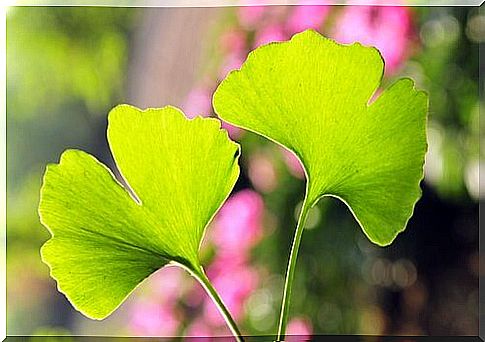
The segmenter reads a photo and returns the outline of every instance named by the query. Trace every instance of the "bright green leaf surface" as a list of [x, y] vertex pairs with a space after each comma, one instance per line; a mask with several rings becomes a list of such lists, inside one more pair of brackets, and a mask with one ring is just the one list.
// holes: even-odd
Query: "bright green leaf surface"
[[116, 309], [138, 284], [156, 270], [173, 260], [195, 271], [199, 271], [198, 250], [205, 228], [231, 191], [239, 174], [238, 160], [239, 146], [228, 139], [227, 132], [220, 129], [220, 122], [215, 119], [186, 119], [180, 111], [172, 107], [142, 111], [127, 105], [120, 105], [109, 113], [108, 139], [118, 168], [134, 194], [135, 198], [117, 181], [106, 167], [89, 154], [75, 150], [66, 151], [58, 164], [49, 165], [44, 177], [39, 212], [43, 224], [49, 229], [53, 236], [42, 248], [42, 259], [50, 266], [52, 276], [57, 280], [59, 289], [65, 294], [76, 308], [91, 318], [102, 319]]
[[403, 78], [383, 92], [373, 104], [368, 102], [380, 84], [384, 65], [378, 50], [358, 44], [340, 45], [313, 31], [306, 31], [296, 35], [288, 42], [270, 44], [259, 48], [252, 52], [240, 70], [233, 71], [221, 84], [214, 95], [214, 108], [221, 118], [233, 124], [261, 134], [293, 151], [303, 163], [307, 173], [307, 201], [312, 205], [322, 196], [336, 196], [347, 204], [370, 240], [380, 245], [388, 245], [405, 226], [421, 193], [419, 183], [423, 176], [424, 156], [427, 148], [426, 131], [427, 97], [425, 93], [416, 91], [411, 80]]

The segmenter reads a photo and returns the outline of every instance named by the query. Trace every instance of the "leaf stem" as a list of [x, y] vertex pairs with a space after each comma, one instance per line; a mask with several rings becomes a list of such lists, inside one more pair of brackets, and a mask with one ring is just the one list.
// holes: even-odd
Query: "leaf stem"
[[306, 220], [311, 206], [308, 201], [307, 193], [303, 202], [296, 229], [290, 253], [287, 269], [280, 316], [278, 330], [277, 341], [284, 341], [289, 312], [291, 294], [298, 252]]
[[195, 270], [184, 265], [180, 265], [190, 273], [202, 286], [214, 303], [223, 317], [227, 325], [228, 326], [237, 342], [244, 342], [242, 335], [237, 326], [229, 311], [225, 305], [222, 299], [206, 275], [202, 267], [199, 267], [199, 270]]

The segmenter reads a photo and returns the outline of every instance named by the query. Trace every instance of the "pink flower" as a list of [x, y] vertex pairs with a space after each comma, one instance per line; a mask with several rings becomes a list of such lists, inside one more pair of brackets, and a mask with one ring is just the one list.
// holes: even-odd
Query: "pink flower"
[[246, 50], [246, 35], [244, 31], [234, 29], [230, 29], [222, 34], [220, 39], [220, 43], [221, 49], [223, 53], [244, 53]]
[[342, 43], [352, 43], [358, 41], [365, 45], [374, 46], [379, 49], [386, 63], [386, 73], [392, 73], [396, 71], [408, 57], [408, 53], [410, 45], [412, 33], [412, 28], [411, 15], [409, 11], [406, 7], [366, 6], [347, 6], [341, 15], [337, 20], [333, 36], [336, 40]]
[[264, 153], [254, 153], [249, 157], [248, 164], [248, 175], [254, 187], [259, 191], [267, 193], [273, 191], [277, 187], [278, 183], [278, 176], [273, 162], [269, 156]]
[[[289, 335], [298, 335], [299, 340], [304, 339], [311, 338], [312, 332], [312, 328], [311, 324], [307, 319], [303, 318], [299, 317], [301, 318], [294, 318], [289, 321], [286, 334]], [[290, 338], [287, 340], [291, 340]]]
[[250, 264], [250, 256], [247, 250], [246, 251], [244, 248], [237, 251], [224, 251], [218, 252], [212, 263], [210, 265], [207, 271], [208, 277], [216, 277], [220, 274], [225, 272], [229, 269], [237, 269], [243, 267], [245, 267]]
[[266, 10], [266, 6], [254, 6], [263, 2], [260, 0], [247, 0], [243, 3], [250, 6], [243, 6], [239, 7], [237, 14], [238, 20], [241, 25], [246, 29], [254, 28], [263, 17]]
[[[208, 337], [213, 336], [211, 327], [201, 319], [200, 319], [191, 324], [187, 329], [185, 333], [186, 336], [195, 337]], [[205, 339], [201, 339], [201, 341], [203, 340]]]
[[180, 285], [181, 283], [185, 282], [185, 271], [178, 267], [164, 267], [155, 273], [150, 280], [151, 288], [150, 286], [151, 291], [155, 296], [158, 301], [165, 303], [174, 303], [181, 295], [182, 289]]
[[173, 307], [166, 305], [162, 305], [153, 301], [149, 302], [142, 302], [140, 301], [133, 306], [132, 316], [130, 324], [133, 332], [138, 335], [149, 336], [175, 336], [180, 323]]
[[202, 87], [198, 87], [191, 90], [186, 99], [184, 104], [181, 107], [185, 114], [189, 118], [193, 118], [199, 115], [205, 117], [210, 116], [212, 109], [212, 104], [211, 100], [212, 94], [211, 89], [206, 88]]
[[287, 36], [282, 25], [277, 24], [273, 24], [263, 28], [256, 33], [256, 35], [253, 48], [256, 48], [262, 45], [267, 44], [272, 42], [276, 42], [286, 40]]
[[225, 254], [245, 254], [247, 250], [253, 246], [260, 239], [262, 232], [262, 221], [264, 209], [264, 204], [260, 195], [251, 190], [243, 190], [231, 196], [221, 209], [215, 219], [211, 234], [212, 240], [218, 249], [218, 253]]
[[303, 167], [301, 163], [297, 157], [293, 153], [286, 149], [282, 148], [281, 151], [283, 155], [286, 164], [291, 174], [296, 177], [301, 179], [305, 178], [305, 172]]
[[321, 28], [331, 8], [327, 6], [319, 6], [307, 5], [301, 4], [303, 5], [296, 6], [291, 13], [286, 23], [287, 31], [292, 35], [298, 32], [303, 31], [307, 29], [313, 29], [317, 30]]
[[[243, 314], [244, 304], [245, 301], [256, 288], [259, 281], [259, 276], [255, 269], [248, 266], [243, 266], [239, 267], [225, 267], [223, 272], [211, 277], [211, 280], [233, 317], [237, 320], [241, 318]], [[212, 301], [208, 298], [207, 298], [204, 309], [204, 316], [206, 320], [215, 326], [224, 325], [224, 320], [220, 313]], [[209, 267], [208, 274], [212, 273]]]

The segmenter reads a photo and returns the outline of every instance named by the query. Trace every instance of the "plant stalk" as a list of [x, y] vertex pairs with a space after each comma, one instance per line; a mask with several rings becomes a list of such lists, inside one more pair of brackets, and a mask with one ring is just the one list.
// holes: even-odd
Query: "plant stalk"
[[293, 283], [299, 247], [307, 218], [311, 206], [308, 201], [307, 195], [305, 195], [298, 221], [293, 241], [290, 253], [287, 269], [284, 289], [281, 310], [277, 337], [277, 341], [284, 341], [285, 335], [289, 314], [290, 301], [291, 297]]
[[180, 265], [190, 273], [202, 286], [214, 303], [223, 317], [227, 325], [231, 331], [234, 337], [237, 342], [244, 342], [242, 335], [240, 331], [226, 306], [216, 290], [206, 275], [202, 267], [196, 271], [184, 265]]

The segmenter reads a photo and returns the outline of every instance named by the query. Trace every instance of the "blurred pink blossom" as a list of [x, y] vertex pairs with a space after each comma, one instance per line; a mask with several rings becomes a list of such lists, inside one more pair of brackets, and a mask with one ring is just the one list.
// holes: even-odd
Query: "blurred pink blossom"
[[221, 209], [215, 218], [211, 234], [211, 238], [218, 249], [218, 253], [225, 254], [238, 254], [245, 253], [258, 242], [262, 234], [262, 222], [264, 207], [263, 200], [259, 194], [251, 190], [242, 190], [231, 196]]
[[220, 43], [221, 49], [223, 53], [230, 53], [228, 52], [237, 53], [244, 53], [246, 50], [246, 39], [247, 35], [244, 31], [235, 29], [230, 29], [222, 34], [220, 39]]
[[286, 34], [283, 26], [279, 24], [271, 24], [257, 31], [255, 38], [254, 45], [253, 47], [256, 48], [262, 45], [274, 42], [282, 41], [287, 39], [287, 34]]
[[251, 182], [255, 188], [259, 191], [267, 193], [273, 191], [277, 187], [278, 183], [278, 175], [272, 160], [264, 153], [254, 153], [249, 157], [248, 166], [248, 175]]
[[[237, 320], [243, 316], [244, 302], [257, 287], [259, 280], [259, 276], [256, 270], [249, 266], [231, 267], [226, 266], [223, 271], [211, 276], [211, 268], [208, 269], [208, 273], [214, 286], [217, 290], [233, 317]], [[215, 326], [224, 325], [224, 320], [217, 308], [208, 297], [205, 302], [204, 313], [204, 317]]]
[[169, 266], [171, 267], [165, 267], [156, 272], [151, 278], [151, 284], [152, 282], [151, 290], [154, 295], [158, 301], [166, 303], [172, 303], [176, 301], [180, 296], [182, 291], [180, 284], [184, 282], [186, 274], [184, 270], [178, 267]]
[[248, 247], [243, 246], [243, 247], [237, 250], [222, 249], [217, 251], [217, 257], [213, 261], [210, 266], [210, 270], [212, 275], [218, 274], [229, 268], [241, 267], [249, 264], [250, 260], [250, 255]]
[[300, 318], [293, 318], [289, 321], [286, 334], [289, 335], [298, 335], [299, 340], [303, 339], [310, 338], [313, 332], [312, 325], [307, 319], [299, 317]]
[[256, 6], [264, 2], [260, 0], [247, 0], [243, 3], [247, 6], [240, 6], [237, 13], [238, 20], [242, 27], [246, 29], [250, 29], [255, 27], [259, 23], [263, 17], [267, 8], [264, 6]]
[[181, 107], [185, 114], [189, 118], [193, 118], [199, 115], [205, 117], [210, 116], [212, 109], [212, 94], [211, 89], [203, 87], [198, 87], [191, 90], [186, 99], [184, 104]]
[[211, 327], [203, 320], [201, 319], [194, 322], [189, 326], [185, 332], [186, 337], [208, 337], [213, 336], [212, 330]]
[[[264, 204], [260, 195], [253, 191], [247, 189], [238, 192], [230, 197], [215, 218], [210, 235], [211, 240], [217, 249], [216, 257], [207, 269], [207, 274], [220, 294], [232, 315], [237, 319], [242, 316], [244, 302], [257, 285], [259, 280], [258, 272], [249, 265], [249, 250], [260, 240], [262, 233], [262, 222], [264, 210]], [[223, 325], [224, 321], [214, 304], [206, 297], [204, 313], [204, 317], [215, 326]]]
[[393, 73], [399, 68], [408, 56], [408, 52], [410, 47], [412, 32], [412, 26], [411, 15], [409, 9], [405, 7], [371, 6], [347, 6], [336, 22], [332, 36], [338, 41], [342, 43], [352, 43], [358, 41], [365, 45], [374, 46], [379, 49], [386, 63], [386, 73]]
[[132, 315], [130, 324], [132, 330], [136, 335], [145, 336], [175, 336], [177, 332], [180, 323], [173, 307], [169, 305], [162, 305], [154, 301], [147, 302], [139, 301], [134, 306], [132, 309]]
[[[231, 30], [221, 36], [221, 47], [222, 51], [225, 55], [224, 60], [219, 70], [219, 78], [224, 79], [228, 73], [241, 67], [246, 57], [246, 36], [243, 31]], [[243, 130], [228, 123], [223, 121], [222, 124], [222, 128], [226, 129], [230, 137], [235, 140], [241, 137], [244, 132]]]
[[298, 32], [303, 31], [307, 29], [313, 29], [317, 30], [321, 28], [331, 8], [327, 6], [320, 6], [306, 5], [302, 4], [303, 5], [295, 6], [286, 22], [287, 31], [292, 35]]
[[293, 153], [286, 149], [282, 148], [281, 151], [283, 155], [284, 159], [285, 162], [289, 170], [292, 175], [298, 178], [303, 179], [305, 178], [305, 172], [303, 167], [301, 163], [297, 157]]

